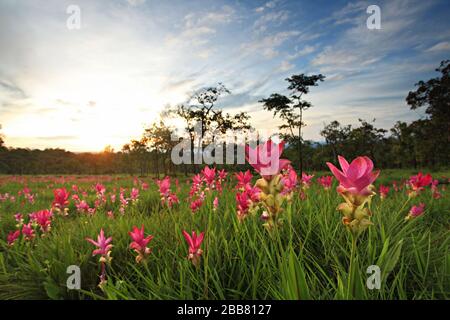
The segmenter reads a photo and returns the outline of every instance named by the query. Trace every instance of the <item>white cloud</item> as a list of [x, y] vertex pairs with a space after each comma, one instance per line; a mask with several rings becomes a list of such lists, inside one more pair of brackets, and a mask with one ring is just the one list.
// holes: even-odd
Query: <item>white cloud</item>
[[426, 50], [426, 52], [446, 51], [450, 50], [450, 42], [446, 41], [444, 42], [442, 42], [438, 43]]
[[138, 6], [143, 4], [147, 1], [145, 0], [125, 0], [132, 6]]
[[275, 49], [282, 45], [286, 41], [291, 38], [300, 34], [300, 32], [295, 30], [291, 31], [284, 31], [280, 32], [270, 35], [259, 38], [251, 42], [242, 44], [241, 48], [244, 55], [252, 54], [256, 53], [260, 54], [269, 59], [271, 59], [277, 56], [279, 52]]
[[260, 17], [255, 21], [253, 26], [256, 31], [259, 32], [263, 32], [267, 30], [270, 25], [274, 25], [277, 26], [288, 19], [290, 14], [286, 11], [282, 10], [277, 12], [272, 12], [265, 14]]

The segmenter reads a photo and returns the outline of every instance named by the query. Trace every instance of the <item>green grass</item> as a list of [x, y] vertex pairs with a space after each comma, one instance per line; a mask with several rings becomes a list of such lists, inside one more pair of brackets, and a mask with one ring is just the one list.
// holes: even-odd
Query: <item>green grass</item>
[[[442, 191], [442, 199], [433, 199], [429, 189], [405, 205], [408, 198], [404, 191], [390, 194], [383, 202], [375, 195], [371, 204], [373, 225], [359, 238], [352, 260], [352, 238], [341, 222], [341, 214], [335, 209], [342, 199], [333, 189], [327, 192], [315, 183], [307, 192], [307, 200], [300, 200], [296, 193], [293, 201], [284, 208], [284, 225], [276, 232], [269, 234], [262, 226], [262, 222], [256, 215], [239, 222], [236, 215], [233, 179], [229, 181], [226, 189], [220, 197], [220, 204], [216, 213], [212, 209], [213, 194], [209, 196], [203, 207], [193, 215], [186, 200], [189, 186], [181, 182], [180, 204], [169, 210], [161, 206], [156, 186], [149, 178], [150, 190], [142, 191], [139, 202], [127, 208], [123, 217], [118, 211], [118, 205], [108, 208], [114, 211], [116, 219], [108, 219], [104, 210], [100, 210], [93, 216], [78, 214], [71, 202], [69, 217], [55, 216], [50, 233], [31, 242], [19, 241], [9, 248], [6, 243], [7, 233], [16, 229], [13, 214], [20, 212], [24, 214], [50, 207], [53, 197], [52, 189], [64, 185], [69, 189], [75, 183], [87, 190], [95, 183], [95, 178], [74, 177], [75, 181], [49, 184], [50, 176], [38, 181], [32, 177], [26, 177], [32, 193], [38, 193], [35, 203], [21, 205], [22, 197], [15, 202], [0, 202], [0, 299], [435, 299], [448, 299], [450, 294], [450, 200], [447, 191]], [[91, 257], [93, 247], [85, 238], [95, 238], [101, 228], [113, 238], [112, 263], [107, 269], [108, 281], [103, 290], [97, 287], [100, 268], [97, 257]], [[129, 249], [130, 239], [128, 231], [143, 223], [147, 234], [153, 234], [154, 238], [150, 245], [154, 250], [145, 264], [136, 264], [133, 252]], [[201, 263], [197, 269], [187, 258], [187, 246], [181, 232], [183, 229], [205, 231]], [[70, 264], [81, 267], [81, 291], [67, 290], [66, 285], [67, 275], [66, 270]], [[366, 285], [367, 269], [370, 265], [378, 265], [381, 270], [381, 290], [369, 290]], [[7, 177], [0, 177], [0, 194], [7, 192], [16, 195], [24, 186], [20, 181], [13, 181]], [[415, 171], [385, 171], [376, 184], [408, 178]], [[403, 220], [411, 206], [420, 202], [426, 203], [425, 215], [408, 222]], [[133, 184], [132, 178], [116, 177], [105, 183], [108, 192], [121, 186], [130, 189]], [[450, 176], [448, 172], [439, 172], [433, 176]], [[349, 274], [351, 259], [353, 265]], [[90, 190], [90, 198], [95, 197]]]

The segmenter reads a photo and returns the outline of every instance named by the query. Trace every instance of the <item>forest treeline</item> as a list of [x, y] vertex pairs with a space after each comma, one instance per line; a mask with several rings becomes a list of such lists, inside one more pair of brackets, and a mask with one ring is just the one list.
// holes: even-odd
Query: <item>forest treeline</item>
[[[263, 108], [282, 120], [282, 124], [279, 129], [287, 143], [284, 156], [290, 159], [297, 169], [308, 171], [326, 170], [325, 161], [335, 162], [338, 154], [350, 159], [360, 155], [368, 155], [379, 168], [448, 168], [450, 161], [450, 60], [445, 60], [436, 70], [439, 76], [426, 81], [419, 81], [416, 85], [416, 90], [408, 93], [406, 101], [412, 111], [423, 107], [425, 116], [418, 120], [408, 123], [399, 121], [389, 130], [377, 128], [375, 119], [371, 120], [359, 119], [359, 124], [354, 126], [333, 121], [325, 125], [320, 133], [324, 142], [316, 142], [302, 139], [301, 128], [306, 125], [303, 120], [303, 112], [313, 106], [304, 99], [310, 90], [326, 78], [322, 75], [294, 75], [287, 79], [289, 95], [274, 93], [267, 98], [260, 101]], [[171, 159], [171, 151], [179, 142], [171, 138], [174, 128], [169, 125], [171, 119], [176, 118], [184, 120], [187, 141], [191, 144], [200, 136], [205, 144], [219, 141], [229, 129], [238, 129], [245, 132], [252, 129], [249, 115], [244, 112], [233, 114], [226, 113], [219, 105], [220, 97], [231, 93], [223, 84], [199, 90], [186, 103], [165, 109], [158, 121], [145, 129], [141, 139], [131, 141], [116, 152], [110, 146], [100, 153], [75, 153], [59, 149], [49, 149], [41, 150], [7, 147], [7, 137], [0, 135], [0, 174], [116, 174], [123, 173], [143, 175], [186, 174], [197, 171], [199, 166], [191, 164], [174, 165]], [[231, 171], [246, 169], [246, 165], [217, 165]], [[201, 123], [199, 130], [194, 126]], [[190, 153], [192, 161], [195, 153]]]

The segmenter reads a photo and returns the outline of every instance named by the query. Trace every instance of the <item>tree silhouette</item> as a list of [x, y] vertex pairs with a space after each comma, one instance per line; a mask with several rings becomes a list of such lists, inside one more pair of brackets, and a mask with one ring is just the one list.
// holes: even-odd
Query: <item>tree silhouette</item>
[[299, 165], [300, 176], [303, 170], [302, 157], [302, 126], [304, 126], [303, 119], [303, 111], [308, 109], [313, 105], [309, 102], [302, 99], [303, 95], [309, 94], [310, 87], [318, 85], [318, 82], [322, 81], [326, 78], [321, 74], [308, 76], [304, 74], [297, 75], [294, 75], [289, 78], [285, 79], [290, 85], [286, 88], [291, 91], [289, 97], [276, 93], [270, 95], [269, 98], [258, 101], [264, 104], [264, 109], [273, 112], [274, 117], [278, 115], [285, 123], [279, 127], [281, 130], [288, 129], [290, 133], [290, 142], [294, 142], [295, 140], [294, 128], [298, 128], [298, 137], [297, 141], [298, 145]]
[[[429, 123], [421, 122], [427, 126], [424, 128], [428, 141], [433, 141], [434, 147], [432, 153], [435, 162], [450, 162], [450, 60], [443, 60], [436, 71], [442, 74], [439, 77], [433, 78], [425, 82], [423, 81], [416, 82], [417, 90], [409, 92], [406, 101], [412, 110], [414, 110], [422, 107], [426, 107], [425, 112], [429, 119]], [[425, 130], [428, 126], [429, 130]]]

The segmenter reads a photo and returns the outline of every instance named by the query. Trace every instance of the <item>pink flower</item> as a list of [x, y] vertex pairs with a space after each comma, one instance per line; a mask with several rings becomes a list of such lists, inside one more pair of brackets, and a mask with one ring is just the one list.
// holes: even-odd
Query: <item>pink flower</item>
[[203, 200], [200, 198], [195, 200], [190, 204], [190, 208], [192, 212], [193, 213], [194, 213], [199, 210], [199, 209], [202, 205], [203, 204]]
[[214, 210], [218, 210], [217, 209], [219, 205], [219, 201], [218, 197], [215, 197], [213, 202], [213, 206]]
[[425, 204], [424, 203], [420, 203], [419, 206], [412, 206], [406, 219], [407, 220], [421, 216], [423, 213], [425, 208]]
[[26, 240], [30, 240], [34, 238], [35, 236], [34, 230], [33, 230], [31, 222], [27, 223], [29, 224], [24, 224], [22, 228], [22, 233], [24, 236]]
[[89, 238], [86, 238], [86, 240], [95, 246], [99, 248], [94, 250], [93, 249], [92, 255], [100, 255], [107, 260], [109, 260], [110, 251], [112, 247], [111, 243], [112, 239], [112, 237], [107, 238], [104, 236], [104, 232], [103, 229], [101, 229], [96, 241], [93, 240]]
[[218, 176], [220, 180], [224, 180], [226, 177], [228, 173], [224, 170], [226, 169], [223, 169], [218, 172]]
[[333, 176], [324, 176], [317, 178], [318, 183], [326, 190], [329, 190], [331, 188], [333, 180]]
[[250, 184], [252, 180], [253, 177], [249, 169], [245, 173], [241, 172], [236, 173], [235, 176], [238, 181], [236, 188], [245, 188], [245, 186]]
[[106, 190], [105, 186], [102, 184], [98, 183], [95, 185], [95, 189], [98, 195], [103, 196], [105, 194]]
[[158, 184], [160, 195], [163, 197], [167, 197], [170, 191], [170, 177], [166, 176], [163, 180], [157, 180], [156, 183]]
[[42, 231], [42, 232], [46, 232], [50, 230], [51, 223], [51, 219], [53, 215], [51, 211], [47, 210], [42, 210], [35, 213], [34, 218], [36, 222], [40, 227]]
[[302, 176], [301, 181], [303, 185], [304, 188], [309, 188], [312, 183], [312, 177], [313, 179], [314, 175], [309, 175], [304, 172], [302, 172]]
[[263, 144], [259, 144], [254, 150], [248, 145], [245, 146], [246, 155], [246, 159], [253, 168], [266, 180], [271, 180], [273, 176], [277, 175], [284, 169], [289, 165], [290, 161], [285, 159], [280, 159], [280, 157], [284, 148], [284, 141], [278, 144], [275, 143], [270, 139]]
[[131, 193], [131, 200], [134, 202], [138, 200], [139, 196], [139, 189], [135, 188], [132, 188]]
[[80, 212], [88, 212], [90, 208], [89, 207], [89, 206], [85, 200], [83, 200], [77, 204], [76, 205], [77, 210]]
[[18, 213], [14, 215], [15, 220], [20, 224], [23, 223], [23, 215], [20, 213]]
[[59, 188], [61, 189], [56, 189], [52, 192], [54, 192], [54, 200], [52, 204], [53, 207], [62, 210], [69, 204], [69, 201], [68, 200], [70, 195], [65, 188]]
[[179, 202], [179, 200], [176, 194], [174, 193], [170, 193], [168, 197], [167, 198], [167, 204], [170, 209], [174, 204], [178, 204]]
[[184, 230], [183, 231], [183, 235], [185, 239], [189, 246], [189, 252], [188, 259], [191, 260], [194, 265], [197, 266], [200, 260], [200, 256], [201, 256], [203, 252], [201, 248], [201, 245], [203, 241], [204, 237], [204, 232], [201, 232], [197, 237], [197, 233], [194, 231], [192, 231], [192, 235], [188, 235], [190, 234]]
[[438, 188], [439, 181], [436, 179], [437, 180], [433, 180], [431, 184], [432, 194], [432, 195], [434, 199], [438, 199], [442, 196]]
[[143, 182], [141, 186], [142, 190], [148, 190], [149, 186], [147, 183]]
[[247, 185], [244, 190], [247, 194], [249, 198], [252, 202], [258, 202], [260, 198], [260, 195], [261, 191], [258, 187], [254, 187], [250, 185]]
[[145, 237], [144, 231], [144, 227], [142, 224], [141, 229], [140, 229], [135, 226], [133, 227], [133, 231], [128, 233], [133, 240], [129, 247], [134, 250], [138, 255], [136, 258], [136, 262], [139, 263], [149, 255], [151, 251], [151, 249], [147, 247], [148, 243], [153, 239], [152, 235]]
[[281, 193], [284, 195], [287, 194], [291, 193], [296, 187], [297, 186], [298, 178], [297, 174], [294, 169], [290, 166], [289, 166], [286, 173], [283, 176], [281, 180], [283, 184], [283, 189]]
[[379, 190], [380, 195], [381, 199], [382, 199], [386, 198], [390, 190], [389, 186], [380, 185]]
[[8, 245], [12, 246], [16, 240], [17, 240], [20, 235], [20, 230], [16, 230], [18, 231], [10, 232], [7, 237], [7, 241]]
[[214, 168], [210, 169], [207, 165], [202, 171], [203, 177], [204, 175], [205, 180], [208, 185], [212, 185], [214, 182], [216, 173], [216, 169]]
[[338, 169], [331, 163], [327, 162], [328, 166], [340, 184], [337, 191], [341, 193], [346, 192], [355, 195], [361, 195], [366, 196], [371, 194], [369, 187], [377, 178], [380, 172], [379, 170], [373, 172], [373, 162], [367, 157], [358, 157], [349, 164], [343, 156], [338, 156], [339, 161], [342, 171]]
[[238, 193], [236, 194], [237, 210], [237, 215], [239, 220], [241, 220], [246, 217], [250, 208], [251, 202], [251, 201], [247, 192], [243, 191], [244, 192]]
[[432, 183], [432, 176], [429, 174], [423, 176], [421, 171], [415, 176], [411, 176], [408, 182], [410, 187], [413, 191], [418, 192], [422, 191], [424, 188]]

